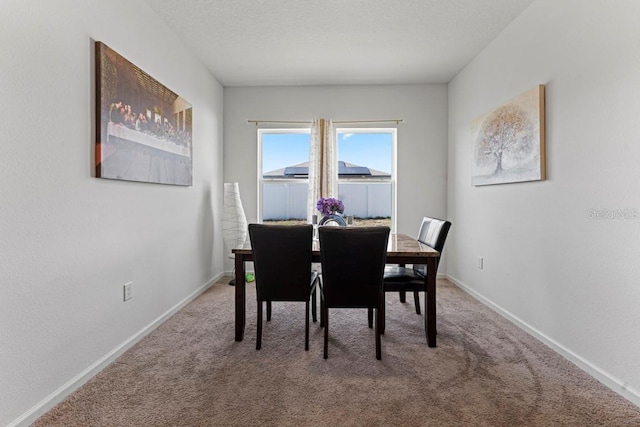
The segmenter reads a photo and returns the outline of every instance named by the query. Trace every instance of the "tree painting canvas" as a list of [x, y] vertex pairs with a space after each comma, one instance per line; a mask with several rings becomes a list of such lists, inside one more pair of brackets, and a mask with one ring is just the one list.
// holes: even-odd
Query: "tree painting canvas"
[[96, 76], [96, 134], [95, 157], [96, 177], [111, 179], [188, 186], [192, 185], [192, 105], [100, 41], [95, 42]]
[[473, 159], [472, 184], [476, 186], [541, 180], [545, 180], [545, 134], [544, 85], [539, 85], [478, 119], [473, 124]]

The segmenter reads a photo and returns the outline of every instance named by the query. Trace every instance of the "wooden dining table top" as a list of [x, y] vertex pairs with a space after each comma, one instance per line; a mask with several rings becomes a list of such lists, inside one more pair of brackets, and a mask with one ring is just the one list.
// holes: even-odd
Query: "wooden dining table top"
[[[422, 257], [439, 257], [440, 253], [426, 244], [420, 242], [414, 238], [405, 234], [395, 233], [389, 234], [387, 253], [387, 257]], [[244, 245], [240, 248], [232, 249], [232, 253], [240, 255], [252, 255], [252, 249], [248, 238]], [[320, 255], [320, 247], [318, 239], [314, 239], [313, 244], [313, 255]]]

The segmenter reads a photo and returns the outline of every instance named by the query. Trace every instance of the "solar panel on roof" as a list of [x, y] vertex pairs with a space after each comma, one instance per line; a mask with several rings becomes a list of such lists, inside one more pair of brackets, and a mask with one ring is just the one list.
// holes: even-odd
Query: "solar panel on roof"
[[339, 170], [339, 172], [338, 170], [339, 175], [352, 175], [367, 176], [371, 175], [369, 168], [360, 166], [351, 166], [349, 167], [340, 165]]
[[291, 167], [286, 167], [284, 170], [284, 176], [306, 175], [308, 175], [308, 167], [303, 167], [289, 166]]
[[[339, 161], [338, 175], [344, 177], [355, 177], [359, 176], [362, 177], [369, 176], [373, 177], [374, 175], [368, 167], [349, 164], [349, 166], [343, 161]], [[281, 176], [286, 177], [307, 177], [309, 170], [308, 166], [289, 166], [284, 168], [281, 175], [273, 175], [273, 177]], [[375, 176], [390, 176], [390, 175], [383, 173], [379, 173]], [[264, 176], [272, 177], [272, 175], [265, 174]]]

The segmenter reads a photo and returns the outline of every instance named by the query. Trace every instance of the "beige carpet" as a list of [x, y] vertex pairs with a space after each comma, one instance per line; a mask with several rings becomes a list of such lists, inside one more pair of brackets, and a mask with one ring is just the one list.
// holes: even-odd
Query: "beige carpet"
[[395, 294], [387, 295], [387, 330], [382, 342], [382, 362], [375, 359], [374, 331], [367, 328], [366, 310], [331, 310], [329, 360], [322, 359], [322, 331], [317, 323], [311, 325], [310, 351], [304, 352], [304, 303], [274, 303], [272, 322], [265, 323], [262, 350], [255, 351], [255, 287], [248, 284], [247, 325], [244, 342], [234, 342], [233, 289], [225, 283], [216, 284], [36, 422], [35, 426], [469, 426], [640, 426], [640, 409], [616, 394], [528, 335], [448, 282], [438, 280], [438, 348], [427, 348], [422, 317], [414, 313], [412, 296], [402, 305]]

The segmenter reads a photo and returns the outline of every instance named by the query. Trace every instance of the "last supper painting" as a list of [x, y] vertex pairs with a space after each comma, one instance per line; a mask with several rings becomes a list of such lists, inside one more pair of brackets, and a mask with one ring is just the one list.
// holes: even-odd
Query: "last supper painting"
[[190, 103], [166, 87], [135, 65], [101, 42], [95, 42], [96, 72], [96, 134], [95, 159], [96, 177], [109, 179], [186, 186], [192, 186], [192, 107]]

